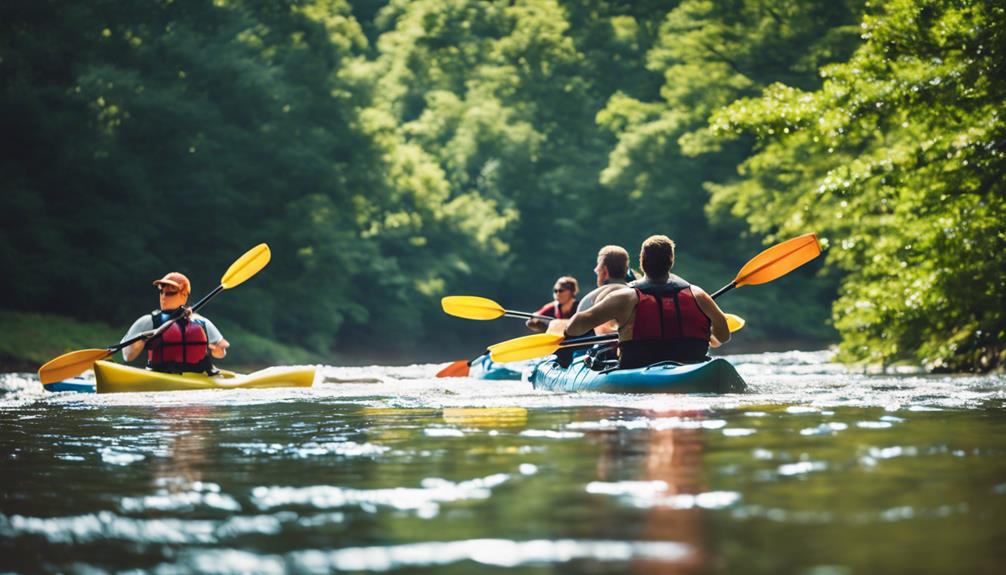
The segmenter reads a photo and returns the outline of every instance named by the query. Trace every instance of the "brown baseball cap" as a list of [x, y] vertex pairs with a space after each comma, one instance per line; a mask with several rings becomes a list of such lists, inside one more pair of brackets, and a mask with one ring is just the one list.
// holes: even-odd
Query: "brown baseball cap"
[[190, 282], [186, 276], [178, 272], [170, 272], [160, 279], [154, 281], [153, 285], [157, 286], [162, 285], [169, 285], [175, 287], [181, 292], [186, 294], [190, 292]]

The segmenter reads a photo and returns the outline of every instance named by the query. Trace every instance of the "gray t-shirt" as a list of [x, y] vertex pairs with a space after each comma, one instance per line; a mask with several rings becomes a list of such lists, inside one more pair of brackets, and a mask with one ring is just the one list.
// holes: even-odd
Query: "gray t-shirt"
[[[141, 333], [153, 329], [153, 320], [151, 314], [147, 314], [137, 319], [120, 341], [120, 343], [135, 337]], [[215, 344], [224, 338], [217, 327], [207, 318], [196, 313], [193, 317], [200, 320], [204, 323], [207, 333], [209, 344]]]

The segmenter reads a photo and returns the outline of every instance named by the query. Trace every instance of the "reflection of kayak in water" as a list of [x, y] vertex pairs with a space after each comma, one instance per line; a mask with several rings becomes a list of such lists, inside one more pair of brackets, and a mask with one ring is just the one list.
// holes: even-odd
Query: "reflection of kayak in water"
[[210, 389], [301, 387], [311, 387], [315, 379], [315, 367], [273, 367], [245, 375], [222, 370], [218, 375], [209, 376], [204, 373], [192, 373], [176, 374], [157, 372], [99, 360], [94, 366], [95, 379], [75, 378], [44, 386], [50, 391], [77, 391], [105, 393], [196, 390]]
[[520, 369], [521, 364], [517, 363], [497, 363], [492, 361], [488, 353], [478, 357], [471, 361], [469, 373], [469, 377], [476, 379], [491, 380], [520, 380], [522, 376]]
[[527, 425], [528, 413], [527, 408], [513, 407], [502, 407], [500, 408], [444, 408], [442, 416], [445, 423], [471, 427], [487, 427], [491, 428], [502, 427], [523, 427]]
[[580, 359], [574, 360], [568, 369], [564, 369], [553, 359], [539, 363], [532, 371], [529, 380], [536, 389], [563, 391], [589, 391], [643, 393], [731, 393], [745, 391], [746, 385], [731, 363], [721, 358], [716, 358], [703, 363], [682, 365], [671, 362], [662, 362], [642, 368], [593, 371]]

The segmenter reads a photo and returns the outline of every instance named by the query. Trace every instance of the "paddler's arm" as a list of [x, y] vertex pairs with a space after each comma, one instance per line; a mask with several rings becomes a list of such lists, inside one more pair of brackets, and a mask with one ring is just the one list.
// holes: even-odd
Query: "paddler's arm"
[[227, 353], [227, 349], [230, 345], [228, 341], [224, 339], [222, 339], [217, 342], [209, 345], [209, 348], [212, 356], [217, 359], [221, 359], [225, 357]]
[[528, 329], [537, 333], [540, 333], [546, 330], [548, 323], [547, 325], [544, 321], [532, 318], [527, 320], [525, 324]]
[[227, 349], [230, 345], [228, 341], [224, 338], [219, 330], [212, 321], [202, 316], [197, 315], [196, 317], [203, 322], [204, 327], [205, 326], [209, 343], [208, 347], [212, 356], [217, 359], [223, 359], [227, 354]]
[[153, 335], [154, 330], [149, 330], [136, 335], [146, 335], [147, 338], [138, 341], [122, 349], [122, 354], [125, 361], [128, 362], [132, 361], [142, 354], [148, 338]]
[[[537, 333], [541, 333], [546, 331], [551, 322], [533, 318], [529, 318], [525, 323], [526, 327], [530, 330]], [[539, 308], [534, 314], [540, 316], [550, 316], [554, 317], [554, 312], [552, 312], [552, 308], [558, 308], [559, 304], [556, 300]]]
[[627, 321], [637, 300], [635, 290], [627, 288], [614, 291], [585, 311], [580, 311], [573, 315], [565, 329], [564, 336], [573, 337], [583, 335], [597, 326], [613, 320], [620, 325]]
[[698, 286], [692, 285], [691, 289], [696, 302], [705, 315], [710, 318], [711, 322], [712, 337], [709, 344], [713, 347], [717, 347], [729, 341], [731, 336], [726, 317], [711, 296]]
[[128, 362], [137, 358], [143, 351], [147, 340], [153, 333], [153, 322], [150, 315], [144, 315], [137, 319], [120, 341], [123, 342], [133, 338], [139, 335], [145, 335], [148, 337], [121, 349], [124, 361]]

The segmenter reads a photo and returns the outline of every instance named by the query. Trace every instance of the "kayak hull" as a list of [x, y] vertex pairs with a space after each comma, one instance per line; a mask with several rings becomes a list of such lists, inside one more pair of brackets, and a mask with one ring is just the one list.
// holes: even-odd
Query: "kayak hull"
[[509, 367], [512, 364], [504, 364], [493, 362], [488, 353], [473, 360], [470, 364], [469, 377], [476, 379], [487, 380], [520, 380], [522, 377], [522, 373]]
[[79, 376], [73, 378], [43, 385], [44, 389], [51, 392], [65, 392], [88, 393], [94, 393], [96, 389], [95, 379]]
[[225, 389], [269, 388], [288, 387], [311, 387], [315, 380], [316, 368], [312, 366], [302, 367], [274, 367], [245, 375], [224, 371], [217, 375], [208, 376], [204, 373], [169, 374], [103, 361], [97, 361], [94, 368], [97, 393], [107, 393]]
[[617, 369], [603, 372], [591, 370], [581, 359], [576, 359], [567, 370], [558, 365], [553, 358], [537, 364], [528, 378], [535, 389], [572, 392], [581, 391], [592, 391], [622, 393], [707, 393], [714, 394], [743, 392], [747, 386], [732, 364], [721, 358], [716, 358], [709, 361], [697, 364], [680, 365], [669, 362], [658, 363], [644, 368], [628, 369]]

